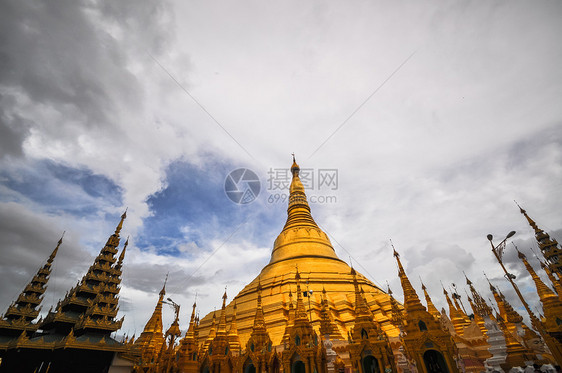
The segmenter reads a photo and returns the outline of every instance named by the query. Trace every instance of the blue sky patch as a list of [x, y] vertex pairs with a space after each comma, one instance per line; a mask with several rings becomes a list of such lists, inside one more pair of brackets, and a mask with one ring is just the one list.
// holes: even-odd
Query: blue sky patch
[[3, 185], [7, 190], [0, 197], [4, 201], [15, 201], [26, 198], [42, 206], [47, 212], [58, 213], [62, 212], [76, 216], [82, 216], [96, 213], [104, 205], [122, 205], [122, 189], [110, 179], [102, 175], [96, 174], [86, 168], [75, 168], [48, 160], [35, 161], [31, 167], [25, 167], [11, 168], [0, 171], [0, 176]]
[[286, 210], [286, 206], [273, 206], [263, 202], [266, 198], [261, 195], [251, 204], [236, 204], [227, 197], [224, 189], [226, 176], [238, 166], [212, 159], [202, 168], [182, 160], [171, 163], [166, 171], [165, 188], [149, 197], [147, 201], [152, 215], [144, 220], [144, 227], [136, 242], [139, 248], [156, 248], [158, 252], [173, 255], [179, 255], [178, 245], [193, 243], [202, 250], [209, 251], [215, 250], [210, 244], [210, 240], [226, 238], [238, 229], [235, 240], [244, 240], [260, 245], [271, 246], [273, 238], [282, 228], [285, 215], [282, 211]]

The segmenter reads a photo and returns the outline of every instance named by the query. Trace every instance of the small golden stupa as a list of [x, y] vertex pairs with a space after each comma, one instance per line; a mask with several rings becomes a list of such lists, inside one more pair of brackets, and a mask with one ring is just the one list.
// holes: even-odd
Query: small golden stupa
[[[307, 313], [315, 330], [320, 331], [321, 319], [327, 313], [334, 327], [333, 338], [346, 339], [355, 319], [354, 308], [355, 292], [352, 268], [337, 256], [327, 235], [318, 226], [312, 217], [303, 185], [299, 177], [300, 169], [293, 156], [292, 178], [286, 224], [274, 243], [270, 262], [261, 270], [260, 274], [239, 293], [234, 298], [226, 308], [227, 318], [231, 319], [236, 304], [236, 319], [241, 345], [245, 345], [252, 331], [258, 296], [258, 283], [261, 287], [262, 303], [267, 330], [274, 345], [281, 345], [286, 326], [289, 322], [289, 310], [293, 295], [297, 288], [295, 277], [298, 268], [300, 274], [302, 291], [310, 297], [305, 302]], [[357, 282], [364, 292], [369, 307], [372, 311], [376, 320], [389, 337], [398, 337], [400, 331], [391, 324], [391, 307], [390, 296], [359, 273], [356, 273]], [[212, 321], [215, 312], [208, 313], [200, 322], [200, 341], [204, 341], [212, 328]], [[323, 307], [322, 299], [324, 291], [327, 302]]]

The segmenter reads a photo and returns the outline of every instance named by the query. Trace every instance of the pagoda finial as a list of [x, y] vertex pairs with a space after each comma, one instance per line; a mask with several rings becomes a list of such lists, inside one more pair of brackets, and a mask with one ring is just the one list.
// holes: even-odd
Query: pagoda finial
[[169, 273], [169, 271], [166, 275], [164, 283], [162, 288], [159, 294], [162, 299], [165, 295], [166, 293], [166, 286], [168, 278]]
[[465, 276], [466, 282], [468, 286], [472, 286], [472, 283], [468, 278], [465, 272], [463, 270], [463, 275]]
[[311, 215], [304, 186], [299, 176], [300, 168], [294, 159], [291, 167], [292, 179], [289, 190], [288, 217], [283, 230], [297, 226], [304, 226], [313, 227], [318, 229], [318, 227]]
[[63, 242], [64, 234], [65, 236], [65, 232], [64, 230], [55, 248], [49, 257], [47, 261], [47, 262], [49, 265], [49, 266], [53, 263], [54, 259], [58, 252], [58, 250], [60, 246]]
[[492, 291], [492, 293], [496, 292], [496, 288], [493, 285], [490, 280], [487, 276], [485, 272], [483, 272], [483, 274], [489, 284], [490, 291]]
[[217, 335], [226, 335], [226, 303], [227, 297], [226, 288], [225, 286], [225, 291], [222, 297], [223, 300], [221, 310]]
[[397, 258], [398, 260], [400, 256], [399, 254], [396, 250], [393, 244], [392, 239], [389, 239], [391, 247], [392, 247], [393, 251], [393, 256]]
[[190, 320], [190, 324], [189, 328], [191, 328], [192, 323], [194, 323], [196, 314], [196, 302], [195, 300], [192, 306], [192, 312]]
[[127, 215], [128, 206], [122, 215], [121, 214], [121, 219], [119, 223], [116, 228], [115, 233], [116, 236], [119, 236], [119, 234], [122, 228], [124, 220], [126, 219]]
[[393, 250], [393, 255], [396, 259], [399, 271], [399, 277], [403, 273], [405, 277], [405, 271], [400, 260], [400, 255], [396, 250], [391, 239], [389, 239], [391, 246]]
[[[293, 163], [291, 167], [291, 171], [293, 175], [293, 177], [295, 176], [299, 176], [300, 167], [299, 166], [296, 162], [295, 158], [295, 154], [293, 153], [292, 152], [293, 162]], [[296, 175], [295, 174], [296, 172]]]

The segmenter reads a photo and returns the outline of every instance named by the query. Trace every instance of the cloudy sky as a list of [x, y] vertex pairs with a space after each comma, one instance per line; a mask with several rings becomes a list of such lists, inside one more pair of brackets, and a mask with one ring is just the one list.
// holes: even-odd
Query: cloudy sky
[[[156, 302], [158, 291], [169, 271], [168, 295], [182, 305], [183, 329], [196, 293], [202, 316], [220, 305], [225, 285], [231, 298], [267, 264], [273, 242], [286, 218], [284, 179], [293, 152], [311, 177], [308, 192], [314, 217], [331, 238], [338, 255], [383, 288], [388, 280], [398, 298], [402, 298], [390, 244], [391, 238], [419, 292], [421, 275], [438, 306], [444, 306], [440, 281], [447, 286], [455, 282], [464, 298], [464, 270], [486, 297], [490, 296], [482, 270], [509, 296], [513, 295], [493, 258], [485, 234], [493, 233], [498, 243], [511, 229], [518, 232], [513, 241], [532, 258], [532, 231], [512, 200], [517, 200], [542, 227], [562, 241], [562, 42], [562, 4], [558, 1], [417, 2], [409, 1], [293, 1], [275, 2], [253, 1], [29, 1], [5, 0], [0, 3], [0, 282], [0, 313], [4, 311], [51, 252], [62, 233], [66, 231], [44, 302], [44, 312], [80, 279], [117, 224], [120, 214], [129, 207], [123, 234], [130, 237], [120, 301], [125, 333], [140, 333]], [[226, 175], [238, 168], [252, 169], [261, 181], [260, 193], [252, 203], [236, 204], [224, 193]], [[533, 287], [509, 244], [505, 259], [534, 306]], [[337, 173], [337, 185], [321, 183], [321, 174], [332, 177]], [[173, 316], [168, 308], [165, 323]]]

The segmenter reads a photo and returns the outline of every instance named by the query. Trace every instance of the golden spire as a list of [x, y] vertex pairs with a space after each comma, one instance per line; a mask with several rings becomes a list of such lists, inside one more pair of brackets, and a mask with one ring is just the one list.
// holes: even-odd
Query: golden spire
[[[509, 323], [515, 324], [519, 324], [523, 321], [523, 317], [515, 311], [511, 305], [501, 291], [499, 289], [499, 299], [501, 299], [502, 306], [500, 307], [498, 302], [498, 307], [500, 310], [500, 314], [505, 321]], [[494, 297], [497, 303], [496, 293]], [[502, 312], [502, 307], [503, 309], [503, 315]]]
[[364, 292], [360, 288], [358, 284], [357, 279], [356, 272], [352, 266], [351, 269], [351, 273], [353, 277], [353, 282], [355, 290], [355, 313], [356, 321], [358, 317], [365, 317], [372, 318], [372, 313], [368, 305], [364, 296]]
[[269, 265], [285, 260], [307, 256], [319, 257], [331, 259], [342, 262], [337, 256], [326, 233], [319, 228], [312, 217], [310, 208], [308, 204], [305, 189], [299, 176], [300, 168], [294, 160], [291, 168], [292, 176], [287, 214], [287, 221], [282, 231], [275, 241]]
[[143, 331], [134, 343], [133, 351], [144, 356], [156, 356], [165, 342], [163, 333], [162, 312], [163, 302], [165, 294], [165, 284], [167, 280], [167, 275], [163, 287], [159, 294], [159, 298], [152, 314], [145, 326]]
[[522, 260], [528, 272], [529, 272], [535, 283], [539, 297], [543, 307], [544, 315], [546, 320], [545, 325], [547, 331], [550, 332], [556, 331], [557, 332], [562, 332], [562, 303], [556, 294], [541, 280], [527, 260], [525, 255], [517, 249], [519, 258]]
[[308, 319], [305, 308], [300, 285], [300, 279], [301, 277], [297, 266], [295, 276], [297, 291], [297, 299], [295, 313], [295, 321], [306, 320], [308, 321]]
[[422, 283], [422, 290], [423, 290], [427, 306], [427, 311], [434, 317], [439, 320], [441, 316], [441, 314], [436, 307], [432, 301], [427, 291], [427, 289], [423, 282]]
[[544, 262], [539, 260], [541, 267], [546, 273], [555, 290], [558, 295], [559, 299], [562, 300], [562, 285], [559, 279], [556, 278], [550, 269]]
[[310, 226], [318, 228], [310, 213], [310, 208], [308, 204], [304, 186], [301, 181], [299, 175], [300, 169], [293, 156], [293, 163], [291, 169], [292, 177], [292, 181], [290, 185], [290, 190], [288, 210], [288, 218], [284, 228], [284, 230], [295, 226]]
[[326, 335], [333, 339], [341, 339], [341, 336], [337, 333], [334, 332], [336, 327], [333, 323], [333, 321], [330, 315], [330, 311], [327, 297], [325, 288], [323, 288], [322, 293], [321, 305], [320, 316], [320, 328], [319, 330], [321, 335], [326, 336]]
[[287, 322], [282, 340], [284, 341], [282, 342], [288, 343], [290, 338], [289, 333], [290, 329], [294, 326], [295, 316], [295, 312], [293, 302], [293, 298], [292, 291], [289, 287], [289, 302], [288, 313]]
[[404, 325], [404, 319], [403, 314], [398, 305], [398, 303], [394, 297], [391, 289], [389, 285], [388, 284], [387, 292], [390, 297], [391, 309], [392, 315], [391, 319], [391, 323], [395, 326], [400, 329], [401, 333], [403, 331]]
[[166, 293], [166, 289], [165, 289], [167, 282], [168, 278], [168, 274], [166, 274], [166, 277], [162, 288], [159, 294], [161, 299], [163, 299], [163, 297], [164, 297]]
[[126, 215], [124, 212], [114, 234], [110, 236], [91, 266], [78, 284], [68, 292], [55, 311], [48, 314], [41, 324], [41, 328], [48, 334], [67, 334], [73, 327], [75, 335], [79, 336], [95, 334], [107, 337], [121, 327], [123, 319], [117, 320], [115, 318], [118, 312], [118, 297], [121, 272], [119, 266], [115, 264], [116, 260], [115, 256], [118, 252], [118, 248], [120, 242], [119, 233]]
[[192, 306], [192, 312], [188, 329], [186, 333], [186, 338], [188, 337], [193, 338], [195, 333], [195, 326], [196, 306], [196, 302], [194, 302]]
[[226, 287], [222, 298], [223, 300], [219, 321], [218, 332], [217, 330], [217, 335], [225, 335], [227, 334], [226, 327], [226, 302], [227, 298]]
[[[463, 303], [459, 303], [460, 297], [460, 295], [456, 292], [456, 288], [453, 289], [455, 289], [454, 293], [452, 290], [452, 299], [455, 306], [455, 307], [459, 313], [464, 319], [467, 324], [470, 324], [470, 320], [467, 315], [465, 311], [463, 306], [461, 304]], [[466, 281], [470, 282], [468, 279]], [[455, 286], [454, 283], [453, 286]]]
[[470, 297], [467, 292], [467, 299], [470, 305], [473, 312], [474, 320], [479, 328], [482, 334], [486, 335], [487, 331], [483, 317], [478, 313], [478, 309], [471, 297]]
[[266, 331], [265, 320], [262, 305], [262, 296], [261, 294], [262, 290], [261, 283], [262, 282], [258, 281], [258, 288], [256, 313], [255, 313], [253, 329], [253, 333], [258, 332], [264, 332]]
[[46, 290], [48, 281], [51, 273], [51, 267], [59, 248], [63, 241], [64, 231], [56, 246], [48, 258], [46, 262], [37, 272], [18, 297], [8, 308], [4, 316], [0, 318], [0, 329], [7, 329], [9, 334], [18, 335], [25, 331], [30, 333], [36, 330], [39, 325], [31, 323], [38, 315], [40, 311], [40, 304], [43, 298], [42, 297]]
[[119, 236], [121, 230], [123, 225], [123, 223], [127, 216], [126, 214], [127, 212], [127, 208], [124, 213], [121, 215], [121, 219], [119, 223], [116, 228], [115, 233], [116, 236]]
[[[145, 326], [144, 331], [148, 332], [161, 334], [163, 332], [162, 315], [163, 299], [165, 295], [165, 283], [159, 294], [159, 298], [156, 305], [152, 315]], [[142, 338], [142, 335], [138, 338]], [[167, 281], [167, 276], [166, 279]]]
[[230, 327], [228, 333], [228, 339], [230, 347], [231, 350], [235, 351], [239, 351], [241, 347], [241, 345], [238, 333], [237, 326], [236, 317], [237, 307], [236, 300], [233, 307], [233, 312], [232, 317], [230, 323]]
[[546, 300], [554, 297], [557, 298], [556, 294], [543, 282], [534, 270], [527, 260], [525, 255], [516, 248], [518, 253], [518, 257], [522, 260], [527, 270], [533, 279], [535, 283], [540, 300], [544, 303]]
[[118, 266], [121, 267], [125, 257], [126, 250], [128, 246], [129, 242], [129, 238], [127, 238], [127, 239], [122, 250], [118, 260]]
[[393, 246], [393, 254], [396, 259], [399, 270], [398, 274], [400, 278], [404, 294], [404, 307], [406, 313], [411, 312], [417, 310], [424, 310], [425, 312], [425, 307], [421, 303], [416, 293], [407, 276], [400, 260], [400, 256]]
[[261, 351], [267, 347], [271, 348], [271, 340], [267, 331], [265, 321], [262, 305], [261, 282], [258, 277], [257, 296], [257, 304], [256, 311], [254, 319], [254, 323], [250, 337], [246, 345], [252, 352], [257, 351]]
[[513, 331], [516, 331], [517, 327], [516, 324], [522, 322], [522, 317], [516, 313], [511, 306], [506, 300], [504, 296], [493, 286], [488, 278], [487, 279], [492, 293], [495, 301], [497, 305], [500, 318], [509, 323], [508, 328]]
[[209, 346], [217, 334], [216, 329], [216, 309], [215, 312], [213, 312], [211, 328], [210, 327], [209, 333], [206, 340], [205, 341], [203, 346], [203, 350], [207, 350]]
[[197, 362], [196, 357], [198, 349], [196, 331], [197, 326], [196, 309], [196, 302], [194, 301], [192, 308], [192, 312], [188, 329], [183, 339], [181, 340], [177, 355], [177, 363], [179, 371], [192, 371], [197, 370]]
[[448, 293], [443, 286], [443, 292], [446, 298], [449, 308], [449, 315], [454, 327], [456, 333], [460, 336], [462, 336], [464, 332], [464, 327], [466, 326], [466, 322], [462, 314], [455, 306], [451, 300]]
[[490, 308], [482, 296], [477, 291], [474, 287], [472, 283], [468, 278], [464, 272], [463, 273], [465, 276], [466, 282], [470, 290], [472, 295], [472, 299], [467, 295], [469, 302], [474, 313], [474, 320], [483, 334], [486, 335], [487, 330], [485, 326], [485, 318], [491, 316], [492, 312]]
[[548, 233], [545, 232], [537, 226], [533, 219], [531, 219], [525, 210], [515, 202], [519, 208], [521, 213], [525, 216], [530, 226], [533, 228], [538, 245], [545, 258], [547, 262], [546, 264], [550, 267], [552, 272], [562, 274], [562, 264], [559, 259], [562, 254], [562, 250], [558, 247], [558, 243], [555, 239], [551, 239]]
[[65, 232], [64, 231], [55, 248], [49, 257], [46, 264], [48, 264], [49, 270], [55, 258], [59, 248], [63, 241], [64, 236]]

